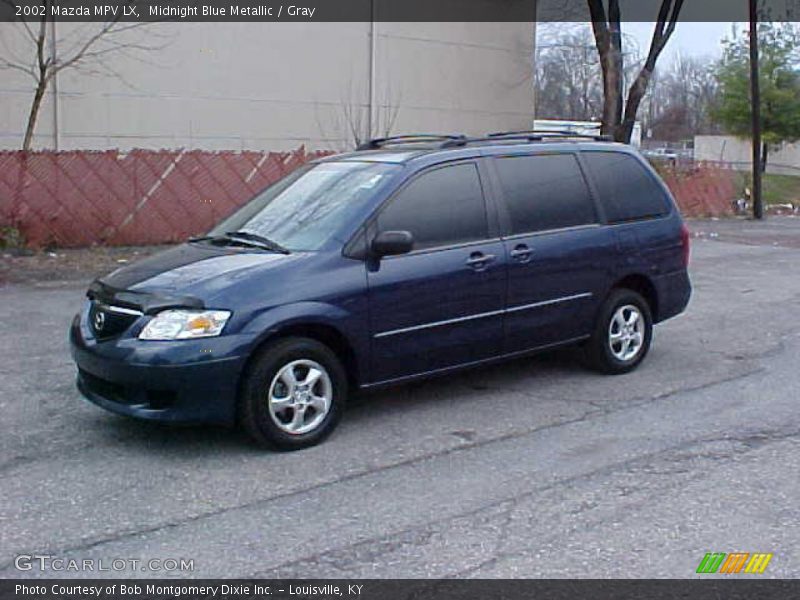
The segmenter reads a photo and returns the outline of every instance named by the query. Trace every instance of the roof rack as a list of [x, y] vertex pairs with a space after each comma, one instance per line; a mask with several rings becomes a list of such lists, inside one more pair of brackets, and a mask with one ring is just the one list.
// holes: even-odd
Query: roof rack
[[468, 137], [462, 134], [449, 135], [431, 134], [414, 134], [373, 139], [359, 145], [355, 151], [377, 150], [391, 145], [412, 144], [438, 144], [438, 149], [450, 149], [463, 147], [472, 143], [505, 141], [538, 142], [547, 140], [572, 139], [581, 139], [605, 142], [614, 142], [613, 138], [609, 136], [573, 133], [568, 131], [554, 131], [530, 130], [526, 131], [494, 132], [482, 137]]
[[593, 134], [585, 134], [577, 133], [567, 130], [525, 130], [523, 131], [497, 132], [488, 134], [486, 138], [495, 139], [501, 138], [508, 139], [524, 139], [526, 138], [537, 141], [541, 141], [546, 138], [563, 138], [590, 139], [596, 141], [601, 141], [614, 142], [613, 137], [607, 135]]
[[379, 138], [373, 139], [360, 144], [356, 149], [357, 151], [374, 150], [382, 148], [388, 145], [440, 142], [444, 143], [451, 142], [455, 142], [468, 139], [464, 134], [411, 134], [407, 135]]
[[445, 141], [440, 145], [440, 149], [449, 149], [463, 147], [473, 143], [500, 142], [512, 141], [519, 142], [543, 142], [547, 140], [567, 140], [571, 139], [588, 140], [606, 142], [614, 142], [613, 138], [606, 136], [597, 136], [582, 134], [576, 134], [565, 132], [537, 132], [532, 131], [528, 132], [516, 132], [498, 133], [490, 134], [484, 137], [468, 138], [461, 138]]

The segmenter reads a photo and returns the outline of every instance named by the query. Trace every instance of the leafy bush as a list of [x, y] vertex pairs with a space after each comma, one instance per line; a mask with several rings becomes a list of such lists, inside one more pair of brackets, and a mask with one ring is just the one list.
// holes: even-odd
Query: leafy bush
[[0, 249], [11, 249], [24, 248], [26, 245], [26, 241], [24, 235], [19, 228], [13, 225], [0, 226]]

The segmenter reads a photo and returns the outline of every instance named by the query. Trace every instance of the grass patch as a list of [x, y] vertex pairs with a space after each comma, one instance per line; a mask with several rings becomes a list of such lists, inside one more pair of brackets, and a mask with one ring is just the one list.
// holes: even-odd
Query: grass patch
[[[769, 174], [763, 175], [763, 197], [766, 205], [786, 204], [791, 203], [796, 206], [800, 205], [800, 176]], [[743, 193], [745, 188], [751, 188], [752, 184], [752, 177], [749, 172], [741, 171], [739, 174], [739, 188]]]
[[764, 199], [767, 204], [783, 204], [787, 203], [800, 204], [800, 176], [766, 174], [764, 179], [763, 188]]

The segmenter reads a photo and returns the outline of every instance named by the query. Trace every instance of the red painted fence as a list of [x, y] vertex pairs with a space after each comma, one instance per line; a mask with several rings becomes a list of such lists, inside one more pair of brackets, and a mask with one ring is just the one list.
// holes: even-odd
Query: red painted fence
[[683, 214], [690, 217], [720, 217], [734, 214], [733, 202], [742, 196], [741, 181], [741, 174], [725, 163], [699, 162], [690, 162], [685, 164], [679, 163], [672, 166], [662, 166], [657, 169], [671, 190]]
[[274, 152], [134, 151], [127, 153], [116, 151], [16, 152], [0, 152], [0, 224], [16, 226], [31, 247], [47, 246], [77, 247], [95, 244], [120, 245], [142, 245], [175, 242], [204, 232], [266, 187], [306, 162], [325, 154], [308, 152], [302, 147], [292, 152]]
[[[325, 155], [300, 148], [291, 152], [136, 151], [125, 153], [118, 151], [0, 152], [0, 225], [19, 229], [29, 246], [81, 247], [95, 244], [116, 245], [142, 245], [175, 242], [206, 231], [270, 184], [309, 160]], [[690, 216], [719, 216], [731, 213], [731, 201], [737, 197], [734, 172], [719, 165], [701, 164], [660, 170], [675, 194], [683, 212]]]

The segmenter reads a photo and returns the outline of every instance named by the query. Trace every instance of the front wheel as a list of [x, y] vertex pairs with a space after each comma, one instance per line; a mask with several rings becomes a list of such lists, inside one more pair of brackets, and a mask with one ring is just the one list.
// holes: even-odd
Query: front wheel
[[602, 372], [610, 374], [624, 374], [633, 370], [645, 359], [651, 344], [653, 327], [651, 310], [646, 300], [639, 294], [631, 290], [619, 289], [612, 291], [600, 311], [594, 331], [585, 349], [589, 365]]
[[243, 383], [240, 400], [240, 419], [247, 432], [259, 444], [282, 450], [296, 450], [317, 444], [331, 433], [340, 419], [347, 393], [347, 377], [339, 359], [329, 348], [313, 339], [295, 337], [278, 340], [260, 352], [248, 370]]

